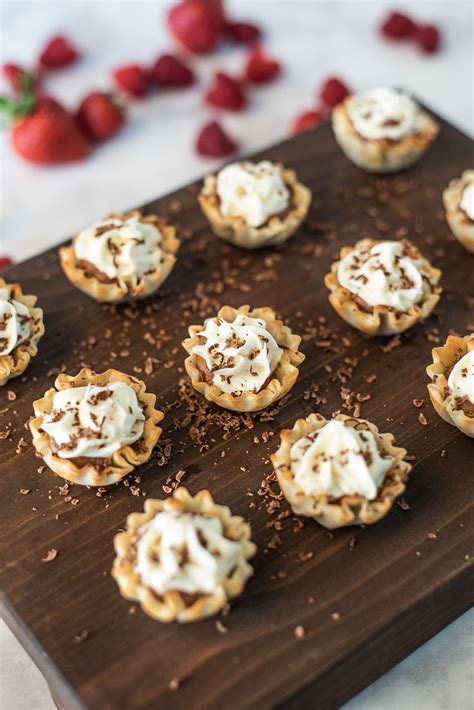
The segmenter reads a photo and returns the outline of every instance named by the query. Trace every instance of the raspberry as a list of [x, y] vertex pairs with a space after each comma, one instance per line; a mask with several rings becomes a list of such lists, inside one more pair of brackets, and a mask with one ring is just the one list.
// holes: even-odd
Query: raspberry
[[245, 22], [237, 22], [227, 21], [224, 29], [226, 35], [235, 42], [239, 44], [251, 44], [255, 43], [261, 39], [262, 33], [259, 27], [253, 24]]
[[205, 157], [219, 158], [227, 156], [233, 153], [237, 148], [236, 143], [228, 136], [224, 132], [220, 125], [217, 122], [213, 121], [204, 126], [199, 133], [196, 142], [196, 149], [199, 154]]
[[113, 71], [113, 77], [118, 88], [119, 88], [126, 94], [135, 98], [142, 98], [147, 92], [149, 85], [149, 78], [146, 72], [141, 66], [133, 64], [121, 66]]
[[319, 111], [314, 111], [310, 110], [302, 113], [296, 117], [292, 124], [292, 132], [296, 134], [297, 133], [303, 132], [312, 128], [319, 124], [324, 118], [323, 114]]
[[341, 103], [350, 93], [345, 84], [337, 78], [333, 77], [324, 82], [319, 92], [319, 96], [321, 99], [327, 106], [332, 108]]
[[224, 15], [220, 0], [184, 0], [171, 8], [168, 14], [168, 24], [173, 35], [190, 51], [196, 53], [207, 53], [214, 50], [223, 32], [224, 26]]
[[45, 46], [42, 51], [39, 58], [39, 62], [41, 66], [47, 69], [55, 69], [64, 67], [73, 63], [79, 58], [80, 54], [68, 38], [62, 35], [57, 35], [52, 38]]
[[216, 72], [213, 83], [206, 93], [205, 98], [206, 102], [211, 105], [223, 109], [234, 111], [240, 111], [246, 106], [246, 99], [239, 83], [234, 79], [228, 75], [222, 72]]
[[0, 271], [11, 265], [13, 262], [10, 257], [4, 256], [0, 256]]
[[388, 38], [397, 40], [409, 37], [414, 33], [416, 26], [413, 20], [405, 14], [396, 11], [390, 13], [383, 22], [380, 27], [380, 32]]
[[93, 92], [84, 98], [79, 107], [77, 115], [77, 119], [80, 127], [90, 139], [101, 141], [110, 138], [120, 131], [125, 121], [124, 114], [122, 110], [109, 94], [101, 92]]
[[435, 53], [439, 47], [441, 39], [441, 35], [439, 29], [433, 25], [421, 25], [416, 28], [414, 38], [419, 47], [426, 53]]
[[153, 81], [159, 86], [172, 87], [174, 86], [181, 87], [189, 86], [195, 83], [195, 76], [193, 71], [176, 57], [171, 55], [166, 54], [159, 57], [156, 61], [151, 70], [151, 76]]
[[256, 83], [264, 83], [272, 81], [274, 79], [280, 74], [281, 66], [279, 62], [267, 56], [261, 48], [257, 48], [249, 53], [245, 69], [245, 77], [249, 82]]

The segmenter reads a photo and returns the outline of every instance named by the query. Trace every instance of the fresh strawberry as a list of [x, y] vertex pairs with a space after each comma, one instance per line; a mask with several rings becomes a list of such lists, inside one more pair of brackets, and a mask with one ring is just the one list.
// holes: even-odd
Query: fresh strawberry
[[316, 126], [324, 119], [324, 115], [319, 111], [315, 111], [311, 110], [302, 113], [296, 117], [292, 124], [292, 131], [294, 134], [306, 131]]
[[145, 69], [138, 65], [134, 64], [129, 64], [118, 68], [113, 71], [113, 78], [118, 88], [128, 95], [134, 98], [143, 98], [148, 91], [150, 78]]
[[103, 92], [93, 92], [85, 97], [80, 104], [77, 114], [78, 124], [87, 137], [92, 140], [102, 141], [110, 138], [119, 132], [125, 122], [125, 117], [124, 112], [111, 95]]
[[6, 256], [0, 256], [0, 271], [1, 271], [9, 266], [13, 263], [11, 258]]
[[73, 117], [54, 99], [44, 96], [37, 100], [30, 112], [15, 118], [11, 130], [11, 141], [17, 153], [30, 162], [41, 164], [51, 164], [83, 160], [89, 153], [90, 147], [89, 143], [79, 129]]
[[79, 58], [80, 54], [68, 37], [62, 35], [58, 35], [52, 38], [45, 46], [40, 54], [39, 61], [40, 65], [46, 69], [52, 70], [64, 67], [73, 64]]
[[21, 94], [31, 92], [35, 86], [36, 82], [35, 77], [21, 66], [11, 63], [7, 63], [2, 66], [2, 72], [12, 91], [16, 94]]
[[152, 79], [158, 86], [167, 87], [182, 87], [191, 86], [195, 81], [195, 75], [193, 71], [177, 57], [168, 54], [164, 54], [157, 59], [150, 72]]
[[381, 34], [391, 39], [398, 40], [412, 36], [416, 28], [415, 22], [407, 15], [400, 12], [395, 11], [388, 14], [388, 15], [382, 23], [380, 29]]
[[194, 53], [209, 53], [215, 49], [224, 29], [224, 14], [220, 0], [183, 0], [171, 8], [168, 14], [168, 25], [173, 35], [185, 48]]
[[436, 52], [440, 45], [441, 39], [441, 34], [438, 28], [433, 25], [419, 25], [415, 31], [414, 38], [419, 47], [426, 53], [432, 53]]
[[246, 98], [238, 81], [223, 72], [215, 72], [214, 81], [208, 90], [205, 95], [205, 99], [208, 104], [223, 109], [234, 111], [241, 111], [246, 105]]
[[245, 69], [245, 78], [252, 83], [265, 83], [273, 80], [281, 73], [281, 66], [279, 62], [271, 58], [260, 48], [257, 48], [249, 53]]
[[223, 130], [217, 122], [213, 121], [204, 126], [199, 133], [197, 138], [196, 145], [197, 152], [204, 157], [218, 158], [227, 156], [233, 153], [237, 149], [237, 145]]
[[246, 22], [238, 22], [226, 21], [224, 29], [225, 35], [238, 44], [245, 44], [249, 45], [257, 42], [262, 38], [262, 33], [259, 27], [253, 24]]
[[333, 77], [325, 81], [321, 87], [319, 93], [319, 97], [327, 106], [332, 108], [341, 103], [350, 93], [347, 87], [340, 79]]

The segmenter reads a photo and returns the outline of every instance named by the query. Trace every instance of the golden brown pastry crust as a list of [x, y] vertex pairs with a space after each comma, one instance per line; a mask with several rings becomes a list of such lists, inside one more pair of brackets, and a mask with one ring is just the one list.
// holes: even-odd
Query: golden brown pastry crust
[[224, 392], [216, 385], [205, 382], [197, 366], [196, 359], [193, 349], [199, 342], [198, 337], [200, 332], [204, 329], [203, 325], [189, 326], [189, 338], [185, 339], [182, 344], [189, 356], [185, 360], [185, 369], [191, 380], [193, 388], [204, 396], [207, 400], [227, 409], [243, 412], [259, 411], [276, 402], [292, 388], [299, 374], [299, 367], [306, 357], [298, 350], [301, 340], [300, 336], [293, 334], [290, 329], [277, 319], [273, 310], [267, 307], [251, 309], [247, 304], [236, 309], [230, 306], [223, 306], [216, 316], [231, 323], [240, 314], [264, 320], [269, 331], [283, 351], [282, 357], [269, 382], [258, 392], [244, 392], [236, 397]]
[[282, 215], [271, 216], [265, 224], [259, 227], [250, 227], [241, 216], [225, 216], [221, 214], [219, 199], [217, 193], [217, 179], [216, 175], [210, 175], [205, 178], [203, 187], [198, 197], [201, 208], [211, 225], [213, 232], [223, 239], [239, 247], [251, 249], [273, 246], [284, 242], [294, 234], [306, 218], [311, 201], [311, 191], [298, 180], [294, 170], [285, 169], [279, 163], [277, 165], [291, 194], [289, 209]]
[[470, 253], [474, 253], [474, 223], [460, 208], [460, 203], [463, 191], [468, 184], [474, 182], [474, 170], [466, 170], [459, 179], [452, 179], [443, 193], [443, 201], [446, 212], [446, 217], [451, 230], [458, 240]]
[[332, 115], [332, 125], [336, 139], [346, 156], [355, 164], [368, 172], [383, 173], [390, 173], [402, 170], [413, 164], [424, 154], [436, 137], [439, 131], [439, 125], [430, 114], [420, 108], [420, 119], [421, 127], [419, 133], [407, 135], [396, 141], [385, 139], [367, 139], [363, 137], [356, 131], [348, 114], [348, 107], [351, 97], [347, 97], [343, 102], [334, 108]]
[[448, 382], [449, 373], [458, 360], [466, 354], [474, 349], [474, 333], [463, 337], [449, 335], [444, 346], [434, 348], [432, 352], [433, 362], [428, 366], [426, 371], [432, 381], [428, 386], [428, 390], [432, 404], [439, 416], [451, 425], [455, 426], [463, 433], [470, 437], [474, 437], [474, 418], [467, 416], [463, 410], [457, 407], [455, 397], [449, 393]]
[[38, 349], [38, 343], [45, 331], [43, 319], [43, 312], [41, 308], [35, 307], [37, 300], [36, 296], [23, 294], [21, 286], [17, 283], [8, 284], [0, 276], [0, 289], [8, 289], [11, 298], [25, 305], [28, 309], [31, 317], [30, 326], [30, 337], [24, 342], [19, 344], [10, 354], [4, 355], [0, 355], [0, 386], [6, 385], [7, 381], [20, 375], [25, 371], [29, 364], [31, 359], [37, 355]]
[[[161, 435], [162, 431], [158, 424], [164, 417], [163, 412], [154, 408], [156, 398], [154, 394], [146, 392], [146, 386], [141, 380], [113, 369], [98, 374], [87, 368], [82, 368], [75, 377], [60, 373], [55, 382], [55, 387], [48, 390], [42, 398], [33, 403], [35, 417], [28, 423], [33, 436], [33, 445], [37, 452], [54, 472], [71, 483], [93, 486], [106, 486], [121, 480], [136, 467], [144, 463], [150, 458], [152, 451]], [[77, 387], [82, 387], [90, 384], [102, 386], [119, 381], [124, 382], [134, 390], [146, 416], [142, 437], [135, 444], [125, 445], [116, 451], [104, 465], [93, 462], [89, 462], [84, 465], [77, 465], [74, 460], [59, 457], [51, 448], [51, 438], [42, 428], [44, 414], [51, 412], [56, 391]], [[140, 443], [140, 449], [135, 445]]]
[[73, 236], [71, 245], [60, 248], [59, 252], [61, 265], [66, 276], [72, 284], [99, 302], [116, 303], [125, 300], [141, 299], [150, 295], [158, 289], [170, 274], [176, 262], [176, 254], [180, 245], [180, 240], [175, 237], [176, 231], [174, 227], [162, 223], [156, 215], [144, 215], [138, 210], [124, 214], [117, 212], [110, 213], [107, 218], [125, 220], [136, 216], [140, 222], [152, 224], [158, 228], [162, 236], [161, 245], [163, 258], [158, 268], [142, 277], [121, 277], [105, 282], [101, 281], [94, 274], [86, 275], [83, 264], [75, 257], [74, 244], [77, 235]]
[[331, 267], [331, 272], [325, 275], [324, 283], [330, 291], [329, 300], [335, 311], [347, 322], [360, 331], [372, 336], [383, 335], [392, 335], [406, 331], [418, 322], [424, 320], [429, 317], [439, 300], [441, 289], [438, 284], [442, 272], [434, 267], [425, 259], [421, 257], [416, 247], [406, 242], [415, 255], [424, 262], [424, 266], [428, 274], [431, 287], [424, 280], [424, 293], [422, 303], [413, 305], [407, 312], [399, 312], [385, 305], [375, 306], [368, 312], [362, 309], [354, 299], [354, 294], [340, 284], [337, 274], [340, 261], [352, 251], [362, 249], [370, 249], [381, 240], [362, 239], [352, 247], [343, 247], [340, 252], [340, 260], [333, 263]]
[[298, 419], [292, 429], [283, 430], [280, 435], [281, 441], [279, 448], [271, 458], [281, 490], [295, 513], [313, 518], [326, 528], [332, 529], [355, 524], [373, 524], [385, 516], [392, 507], [394, 502], [405, 491], [405, 482], [413, 466], [404, 460], [407, 450], [393, 445], [393, 435], [389, 433], [381, 434], [376, 426], [368, 421], [340, 414], [334, 419], [350, 422], [357, 428], [371, 431], [377, 439], [380, 450], [393, 457], [394, 461], [386, 476], [375, 500], [370, 500], [360, 495], [346, 495], [336, 500], [325, 494], [309, 495], [295, 482], [290, 463], [290, 451], [293, 444], [307, 434], [323, 427], [329, 421], [319, 414], [311, 414], [305, 419]]
[[[215, 504], [209, 491], [202, 490], [192, 497], [185, 487], [179, 487], [166, 500], [146, 499], [144, 507], [145, 513], [132, 513], [127, 518], [126, 530], [117, 534], [114, 539], [116, 555], [113, 566], [112, 573], [124, 598], [140, 602], [142, 610], [151, 617], [163, 622], [177, 621], [182, 623], [196, 621], [218, 613], [229, 600], [241, 594], [248, 579], [254, 572], [248, 561], [255, 555], [256, 545], [250, 540], [251, 532], [250, 526], [239, 516], [232, 516], [229, 507]], [[188, 512], [218, 517], [222, 524], [226, 537], [242, 543], [243, 556], [230, 575], [221, 583], [213, 594], [204, 594], [189, 602], [179, 591], [170, 591], [159, 597], [148, 587], [144, 586], [134, 568], [135, 559], [134, 542], [136, 531], [161, 511]]]

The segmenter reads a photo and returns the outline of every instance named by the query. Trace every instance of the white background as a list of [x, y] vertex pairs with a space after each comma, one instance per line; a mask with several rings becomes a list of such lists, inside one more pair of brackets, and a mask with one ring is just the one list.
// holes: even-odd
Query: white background
[[[265, 47], [285, 64], [285, 72], [278, 82], [251, 92], [249, 109], [244, 113], [219, 117], [225, 127], [240, 142], [242, 152], [250, 152], [286, 137], [295, 114], [315, 104], [315, 91], [327, 75], [341, 75], [355, 91], [384, 83], [406, 87], [466, 133], [473, 132], [473, 46], [472, 3], [458, 1], [393, 3], [425, 21], [439, 23], [444, 34], [443, 51], [433, 56], [422, 55], [414, 46], [386, 43], [377, 34], [376, 25], [392, 3], [283, 0], [228, 1], [235, 16], [256, 21], [266, 29]], [[192, 60], [201, 82], [193, 90], [158, 94], [130, 106], [128, 127], [116, 138], [96, 150], [86, 163], [64, 167], [36, 168], [21, 161], [10, 148], [7, 129], [0, 133], [1, 167], [0, 253], [18, 260], [31, 256], [109, 211], [122, 210], [150, 200], [202, 175], [216, 164], [196, 157], [192, 147], [199, 127], [214, 115], [201, 102], [202, 91], [216, 67], [239, 73], [243, 65], [244, 49], [227, 47], [214, 56]], [[2, 2], [1, 59], [31, 65], [44, 41], [55, 32], [69, 33], [84, 52], [84, 60], [47, 81], [46, 88], [72, 108], [87, 91], [110, 87], [109, 72], [115, 66], [128, 61], [150, 63], [156, 55], [173, 47], [163, 19], [167, 3], [151, 2]], [[473, 611], [449, 627], [348, 704], [349, 710], [445, 710], [472, 710], [474, 691], [472, 676], [474, 617]], [[0, 703], [2, 710], [53, 709], [44, 680], [5, 626], [0, 623]]]

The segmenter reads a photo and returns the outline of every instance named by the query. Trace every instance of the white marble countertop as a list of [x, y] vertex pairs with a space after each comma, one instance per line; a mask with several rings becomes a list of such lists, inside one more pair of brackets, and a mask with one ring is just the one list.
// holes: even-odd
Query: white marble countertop
[[[355, 90], [386, 84], [404, 86], [466, 133], [473, 133], [473, 42], [472, 3], [412, 1], [405, 7], [416, 17], [441, 24], [444, 35], [443, 51], [431, 57], [420, 54], [413, 46], [384, 43], [374, 30], [380, 18], [394, 4], [385, 2], [294, 0], [228, 0], [236, 16], [256, 21], [267, 29], [265, 46], [285, 63], [285, 73], [278, 82], [252, 92], [250, 109], [241, 115], [224, 116], [221, 123], [240, 141], [243, 152], [250, 152], [287, 137], [293, 116], [314, 104], [315, 89], [327, 75], [341, 75]], [[243, 50], [236, 48], [196, 60], [195, 65], [202, 79], [200, 85], [190, 90], [153, 97], [131, 107], [128, 128], [81, 165], [39, 169], [20, 161], [11, 151], [6, 130], [0, 134], [1, 179], [0, 252], [19, 260], [32, 256], [110, 210], [131, 208], [198, 177], [215, 165], [194, 155], [192, 145], [198, 129], [211, 114], [198, 100], [203, 85], [216, 66], [236, 71], [242, 66]], [[167, 3], [69, 0], [57, 2], [2, 0], [1, 59], [30, 63], [44, 40], [59, 30], [70, 34], [84, 51], [84, 61], [48, 81], [48, 88], [71, 106], [90, 89], [108, 87], [108, 69], [126, 61], [148, 61], [172, 46], [162, 18]], [[348, 703], [344, 710], [473, 710], [474, 611], [470, 611]], [[3, 710], [49, 710], [54, 708], [44, 679], [4, 624], [0, 620], [0, 703]]]

